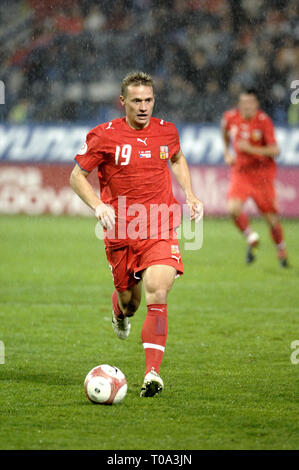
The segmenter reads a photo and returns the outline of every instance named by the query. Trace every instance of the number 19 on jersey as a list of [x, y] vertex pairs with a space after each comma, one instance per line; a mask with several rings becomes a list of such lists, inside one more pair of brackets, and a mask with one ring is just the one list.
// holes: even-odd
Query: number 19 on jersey
[[126, 144], [122, 146], [122, 149], [120, 146], [116, 146], [115, 157], [115, 164], [118, 165], [119, 163], [119, 159], [121, 156], [121, 160], [120, 165], [128, 165], [129, 163], [132, 151], [132, 146], [128, 144]]

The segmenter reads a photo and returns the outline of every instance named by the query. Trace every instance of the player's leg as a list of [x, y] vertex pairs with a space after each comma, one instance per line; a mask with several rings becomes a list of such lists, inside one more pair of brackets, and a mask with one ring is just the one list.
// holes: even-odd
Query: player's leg
[[117, 337], [121, 339], [126, 339], [129, 335], [131, 326], [129, 318], [134, 315], [138, 308], [141, 300], [141, 282], [139, 282], [131, 288], [127, 290], [121, 292], [114, 290], [112, 297], [112, 304], [113, 308], [112, 319], [112, 326]]
[[259, 241], [259, 236], [251, 227], [249, 219], [247, 215], [243, 210], [244, 200], [234, 197], [230, 197], [228, 200], [228, 210], [236, 226], [240, 231], [246, 240], [247, 243], [246, 260], [247, 263], [252, 263], [255, 258], [255, 250], [258, 245]]
[[251, 263], [255, 258], [255, 254], [254, 252], [259, 242], [259, 236], [252, 228], [248, 217], [243, 208], [245, 202], [252, 194], [253, 189], [250, 174], [236, 171], [232, 171], [230, 184], [228, 190], [228, 210], [236, 226], [245, 238], [247, 244], [246, 257], [246, 262]]
[[266, 220], [269, 226], [270, 231], [270, 235], [276, 247], [278, 259], [282, 267], [288, 267], [287, 255], [286, 244], [284, 238], [283, 230], [282, 225], [280, 222], [279, 217], [277, 213], [264, 213], [265, 220]]
[[147, 314], [142, 328], [141, 337], [145, 353], [146, 365], [145, 376], [140, 395], [145, 397], [149, 396], [153, 396], [162, 391], [164, 386], [162, 379], [159, 375], [159, 371], [165, 348], [168, 324], [167, 313], [167, 297], [176, 276], [183, 274], [183, 267], [178, 240], [174, 237], [169, 239], [151, 240], [147, 240], [140, 243], [138, 262], [134, 271], [135, 277], [141, 275], [143, 282], [147, 307]]
[[159, 373], [160, 366], [163, 358], [167, 336], [168, 325], [167, 312], [167, 296], [173, 284], [177, 271], [173, 266], [163, 265], [151, 265], [143, 271], [143, 280], [147, 310], [147, 314], [142, 328], [141, 337], [145, 352], [146, 366], [145, 379], [141, 391], [141, 396], [152, 396], [162, 391], [164, 385]]
[[141, 298], [141, 286], [139, 281], [134, 278], [134, 273], [131, 267], [134, 258], [129, 247], [126, 246], [118, 249], [111, 249], [108, 247], [105, 248], [107, 258], [113, 277], [115, 289], [112, 295], [112, 326], [116, 335], [121, 339], [126, 339], [130, 332], [130, 324], [129, 317], [133, 315], [138, 308]]
[[120, 292], [114, 290], [112, 297], [113, 308], [117, 316], [121, 318], [133, 316], [137, 310], [139, 306], [141, 299], [142, 292], [141, 285], [140, 281], [131, 288], [127, 290]]
[[278, 259], [282, 267], [288, 267], [286, 246], [284, 238], [283, 230], [279, 218], [277, 206], [275, 190], [274, 183], [274, 179], [270, 178], [264, 177], [262, 183], [257, 187], [255, 196], [255, 200], [258, 207], [260, 211], [263, 215], [268, 224], [270, 231], [270, 235], [276, 247]]

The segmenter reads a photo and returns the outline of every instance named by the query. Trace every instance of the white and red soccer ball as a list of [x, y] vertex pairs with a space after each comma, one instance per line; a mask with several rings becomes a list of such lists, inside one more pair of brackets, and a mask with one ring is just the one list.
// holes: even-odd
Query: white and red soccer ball
[[116, 367], [105, 364], [94, 367], [87, 375], [84, 382], [84, 389], [87, 397], [92, 403], [110, 405], [120, 403], [124, 398], [127, 392], [127, 383], [126, 378], [122, 371]]

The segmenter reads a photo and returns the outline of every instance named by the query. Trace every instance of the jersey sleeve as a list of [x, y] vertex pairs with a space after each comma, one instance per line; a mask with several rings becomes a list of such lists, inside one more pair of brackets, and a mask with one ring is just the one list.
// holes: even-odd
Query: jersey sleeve
[[85, 171], [90, 172], [102, 163], [104, 158], [101, 149], [101, 137], [92, 131], [87, 134], [86, 141], [77, 154], [75, 160], [81, 169]]
[[270, 117], [267, 116], [267, 117], [264, 122], [264, 140], [266, 145], [276, 145], [277, 143], [275, 135], [275, 131], [273, 123]]
[[228, 111], [222, 115], [221, 124], [221, 130], [226, 132], [229, 131], [230, 127], [230, 117], [231, 113]]
[[175, 125], [174, 125], [173, 148], [172, 147], [171, 157], [176, 156], [178, 153], [180, 149], [180, 140], [178, 131]]

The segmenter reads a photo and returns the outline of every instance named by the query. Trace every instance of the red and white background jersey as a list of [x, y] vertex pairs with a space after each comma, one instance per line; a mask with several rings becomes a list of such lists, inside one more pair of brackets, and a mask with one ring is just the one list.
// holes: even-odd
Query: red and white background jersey
[[[169, 167], [169, 159], [178, 153], [180, 148], [179, 135], [174, 124], [152, 117], [149, 124], [146, 128], [139, 130], [132, 129], [127, 123], [125, 118], [120, 118], [100, 125], [91, 130], [88, 134], [85, 142], [75, 158], [81, 169], [90, 172], [96, 168], [100, 186], [101, 200], [105, 203], [113, 206], [116, 214], [116, 228], [115, 237], [106, 237], [106, 243], [119, 246], [127, 243], [126, 237], [118, 232], [119, 229], [124, 230], [124, 222], [127, 227], [132, 220], [136, 220], [136, 214], [140, 219], [140, 225], [146, 220], [146, 230], [142, 231], [142, 227], [138, 227], [142, 238], [161, 236], [161, 226], [165, 221], [170, 230], [179, 226], [181, 212], [180, 207], [173, 195], [171, 177]], [[163, 221], [163, 217], [169, 215], [168, 210], [156, 220], [150, 218], [155, 217], [154, 212], [150, 212], [154, 206], [175, 207], [174, 213], [170, 215], [170, 220]]]
[[276, 145], [276, 141], [274, 127], [271, 118], [261, 110], [258, 110], [256, 114], [250, 119], [244, 119], [238, 109], [233, 109], [224, 113], [222, 121], [222, 129], [228, 132], [237, 158], [235, 166], [235, 170], [249, 171], [253, 170], [254, 171], [259, 170], [267, 172], [270, 175], [275, 176], [276, 164], [273, 158], [265, 157], [257, 155], [250, 155], [244, 152], [238, 150], [237, 145], [240, 140], [246, 140], [251, 144], [258, 147], [270, 145]]

